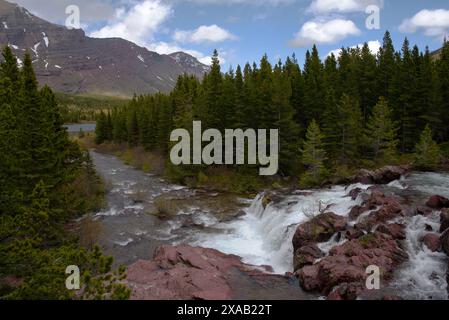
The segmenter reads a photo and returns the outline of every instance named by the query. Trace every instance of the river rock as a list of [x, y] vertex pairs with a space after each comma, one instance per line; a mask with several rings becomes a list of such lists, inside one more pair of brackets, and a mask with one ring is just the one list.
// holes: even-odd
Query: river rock
[[448, 209], [444, 209], [441, 211], [440, 218], [440, 222], [441, 224], [440, 229], [440, 233], [442, 233], [448, 229], [449, 227], [449, 211]]
[[394, 223], [390, 224], [381, 224], [381, 225], [377, 227], [376, 231], [382, 233], [389, 235], [394, 239], [401, 240], [402, 240], [406, 239], [405, 226], [402, 224], [397, 223]]
[[348, 215], [350, 220], [356, 220], [366, 209], [359, 205], [355, 205], [357, 206], [352, 207]]
[[448, 229], [441, 235], [440, 240], [441, 246], [443, 251], [449, 256], [449, 229]]
[[436, 209], [449, 208], [449, 199], [439, 195], [435, 195], [431, 197], [426, 203], [427, 206], [433, 209]]
[[377, 225], [385, 223], [394, 219], [405, 215], [405, 210], [396, 198], [392, 197], [388, 197], [377, 195], [373, 195], [369, 202], [364, 206], [371, 208], [380, 206], [380, 209], [376, 210], [372, 212], [360, 222], [356, 224], [356, 227], [363, 230], [369, 232]]
[[289, 277], [269, 274], [273, 270], [269, 267], [257, 267], [242, 263], [240, 257], [225, 254], [213, 249], [196, 248], [189, 246], [174, 246], [164, 245], [157, 248], [152, 261], [140, 260], [128, 267], [126, 284], [132, 289], [131, 299], [138, 300], [218, 300], [241, 299], [259, 299], [258, 293], [262, 292], [270, 298], [289, 299], [306, 299], [305, 295]]
[[353, 182], [357, 182], [365, 184], [387, 184], [395, 180], [399, 179], [404, 175], [408, 173], [411, 169], [411, 168], [407, 166], [388, 166], [372, 171], [363, 169], [358, 172], [356, 176], [352, 178]]
[[435, 252], [439, 250], [440, 246], [440, 239], [438, 235], [431, 233], [427, 233], [429, 234], [424, 235], [421, 240], [427, 248], [433, 252]]
[[311, 265], [318, 259], [323, 257], [324, 253], [320, 250], [316, 244], [310, 244], [304, 246], [295, 251], [293, 262], [295, 271], [307, 265]]
[[365, 233], [361, 230], [353, 227], [348, 227], [345, 231], [344, 233], [344, 237], [349, 240], [353, 240], [362, 237]]
[[416, 214], [424, 216], [426, 216], [426, 217], [432, 214], [433, 212], [434, 211], [430, 208], [425, 206], [418, 206], [416, 209]]
[[307, 266], [301, 269], [296, 273], [300, 280], [300, 284], [305, 290], [319, 292], [326, 295], [330, 294], [335, 287], [345, 284], [350, 286], [351, 290], [346, 294], [338, 293], [338, 296], [347, 299], [355, 299], [359, 293], [365, 291], [365, 284], [367, 276], [366, 267], [372, 265], [378, 266], [382, 271], [382, 279], [389, 279], [399, 264], [403, 262], [407, 259], [407, 255], [398, 242], [388, 235], [378, 233], [366, 235], [358, 239], [352, 240], [331, 249], [329, 255], [312, 266]]
[[331, 239], [334, 234], [345, 229], [347, 223], [347, 219], [334, 213], [325, 213], [319, 215], [311, 220], [299, 226], [296, 231], [293, 238], [293, 246], [295, 251], [307, 244], [321, 242], [325, 242]]
[[353, 189], [349, 192], [347, 196], [351, 198], [352, 200], [356, 200], [360, 194], [361, 193], [364, 191], [360, 188], [356, 188], [354, 189]]

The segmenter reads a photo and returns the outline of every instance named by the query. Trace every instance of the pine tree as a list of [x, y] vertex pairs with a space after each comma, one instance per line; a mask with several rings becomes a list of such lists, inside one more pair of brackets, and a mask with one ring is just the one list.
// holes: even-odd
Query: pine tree
[[449, 119], [449, 42], [445, 40], [441, 55], [441, 56], [437, 66], [438, 70], [439, 84], [440, 103], [441, 103], [440, 109], [442, 120], [443, 126], [441, 127], [443, 139], [446, 141], [449, 140], [449, 125], [448, 127]]
[[[347, 95], [343, 95], [339, 102], [333, 105], [335, 106], [326, 112], [325, 123], [325, 133], [327, 137], [327, 145], [329, 150], [335, 153], [331, 153], [332, 159], [342, 164], [352, 164], [360, 159], [362, 139], [362, 116], [359, 104], [356, 99]], [[333, 91], [329, 91], [328, 96], [326, 100], [331, 104], [334, 99]]]
[[326, 158], [326, 154], [323, 145], [323, 141], [324, 137], [318, 125], [315, 120], [312, 120], [307, 130], [306, 137], [303, 148], [301, 151], [301, 161], [306, 168], [306, 172], [301, 179], [301, 184], [307, 186], [313, 186], [321, 183], [327, 174], [327, 170], [324, 164]]
[[433, 170], [437, 169], [441, 159], [440, 150], [437, 143], [433, 140], [433, 136], [431, 128], [427, 125], [423, 132], [419, 141], [415, 148], [415, 165], [418, 169], [425, 170]]
[[304, 68], [304, 106], [306, 123], [310, 123], [311, 119], [321, 120], [324, 108], [324, 102], [326, 90], [324, 87], [323, 75], [323, 66], [321, 62], [317, 48], [314, 45], [312, 53], [308, 52], [306, 54], [306, 60]]
[[107, 128], [107, 118], [104, 112], [102, 110], [97, 119], [96, 124], [95, 135], [96, 133], [95, 140], [96, 144], [101, 144], [107, 141], [108, 137]]
[[222, 123], [220, 115], [222, 111], [220, 104], [220, 100], [222, 93], [221, 91], [223, 78], [222, 76], [219, 58], [217, 49], [215, 50], [212, 57], [212, 62], [209, 73], [205, 76], [204, 81], [205, 106], [205, 110], [202, 111], [203, 120], [203, 124], [204, 128], [214, 128], [218, 129], [222, 128]]
[[375, 160], [380, 158], [388, 161], [393, 159], [396, 153], [396, 149], [398, 144], [397, 135], [397, 129], [392, 119], [391, 111], [385, 98], [381, 97], [377, 105], [374, 106], [372, 116], [369, 118], [366, 130], [366, 140], [370, 149], [373, 153]]
[[395, 74], [395, 51], [392, 40], [390, 32], [386, 30], [383, 40], [383, 44], [379, 51], [379, 62], [378, 83], [379, 87], [377, 97], [382, 96], [389, 100], [390, 94], [390, 87], [392, 83], [392, 79]]
[[378, 97], [376, 87], [377, 63], [376, 57], [372, 54], [369, 47], [367, 43], [365, 43], [362, 48], [361, 53], [361, 59], [359, 65], [359, 77], [358, 82], [360, 101], [364, 121], [365, 125], [373, 107], [377, 102]]

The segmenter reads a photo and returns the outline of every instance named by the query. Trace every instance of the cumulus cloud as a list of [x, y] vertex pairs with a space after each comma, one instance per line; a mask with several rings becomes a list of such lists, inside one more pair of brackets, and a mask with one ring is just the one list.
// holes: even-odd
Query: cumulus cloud
[[167, 21], [174, 11], [170, 5], [163, 3], [159, 0], [146, 0], [128, 9], [121, 8], [116, 10], [115, 18], [110, 23], [99, 30], [92, 32], [90, 36], [98, 38], [105, 38], [118, 37], [126, 39], [142, 46], [147, 46], [149, 41], [153, 39], [155, 34], [160, 28], [163, 23]]
[[294, 39], [290, 41], [290, 45], [294, 47], [306, 47], [315, 44], [331, 44], [350, 36], [356, 36], [362, 33], [351, 20], [335, 19], [334, 20], [324, 21], [307, 21], [295, 35]]
[[369, 5], [375, 5], [381, 7], [383, 6], [383, 0], [313, 0], [311, 4], [307, 11], [315, 14], [326, 14], [334, 12], [342, 13], [357, 12], [364, 12]]
[[400, 32], [409, 33], [421, 32], [427, 36], [434, 37], [441, 39], [449, 34], [449, 10], [441, 9], [431, 10], [425, 9], [420, 11], [411, 18], [407, 19], [403, 21], [399, 28]]
[[[379, 40], [374, 40], [376, 41], [370, 41], [368, 42], [368, 46], [372, 54], [373, 54], [377, 55], [382, 45]], [[337, 58], [339, 57], [341, 53], [341, 49], [337, 49], [329, 52], [327, 56], [330, 56], [332, 53]], [[354, 49], [358, 47], [361, 48], [365, 45], [363, 44], [359, 44], [355, 46], [350, 47]]]
[[237, 36], [235, 36], [228, 31], [214, 24], [209, 26], [201, 26], [194, 30], [176, 30], [173, 36], [173, 40], [183, 43], [197, 43], [195, 44], [204, 43], [215, 43], [222, 42], [228, 40], [235, 40]]

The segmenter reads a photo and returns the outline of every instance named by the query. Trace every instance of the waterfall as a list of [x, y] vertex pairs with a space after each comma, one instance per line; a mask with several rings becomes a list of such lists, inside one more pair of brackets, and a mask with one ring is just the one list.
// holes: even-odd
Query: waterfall
[[349, 191], [358, 187], [366, 190], [369, 186], [358, 184], [349, 187], [337, 186], [330, 189], [320, 190], [298, 190], [292, 194], [284, 195], [275, 203], [270, 203], [264, 208], [264, 193], [257, 195], [247, 210], [246, 215], [236, 220], [218, 225], [222, 232], [214, 234], [197, 235], [197, 240], [192, 244], [200, 246], [214, 248], [223, 252], [240, 256], [245, 263], [256, 265], [270, 265], [276, 273], [280, 274], [293, 271], [293, 252], [292, 239], [298, 225], [304, 222], [320, 212], [320, 207], [328, 207], [328, 210], [343, 216], [347, 215], [352, 207], [360, 202], [346, 196]]

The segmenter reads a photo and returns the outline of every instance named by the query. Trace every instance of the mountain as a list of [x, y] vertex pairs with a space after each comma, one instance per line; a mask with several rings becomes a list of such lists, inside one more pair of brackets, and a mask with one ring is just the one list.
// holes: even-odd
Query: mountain
[[67, 93], [91, 93], [104, 95], [125, 96], [129, 97], [136, 93], [168, 92], [173, 88], [179, 75], [186, 73], [201, 77], [209, 68], [194, 57], [182, 52], [178, 52], [170, 55], [162, 55], [152, 52], [129, 41], [118, 38], [102, 39], [90, 38], [80, 29], [69, 29], [65, 27], [53, 24], [31, 14], [28, 10], [15, 4], [0, 0], [0, 46], [9, 45], [17, 56], [21, 58], [27, 49], [31, 54], [38, 79], [41, 84], [47, 84], [56, 91]]

